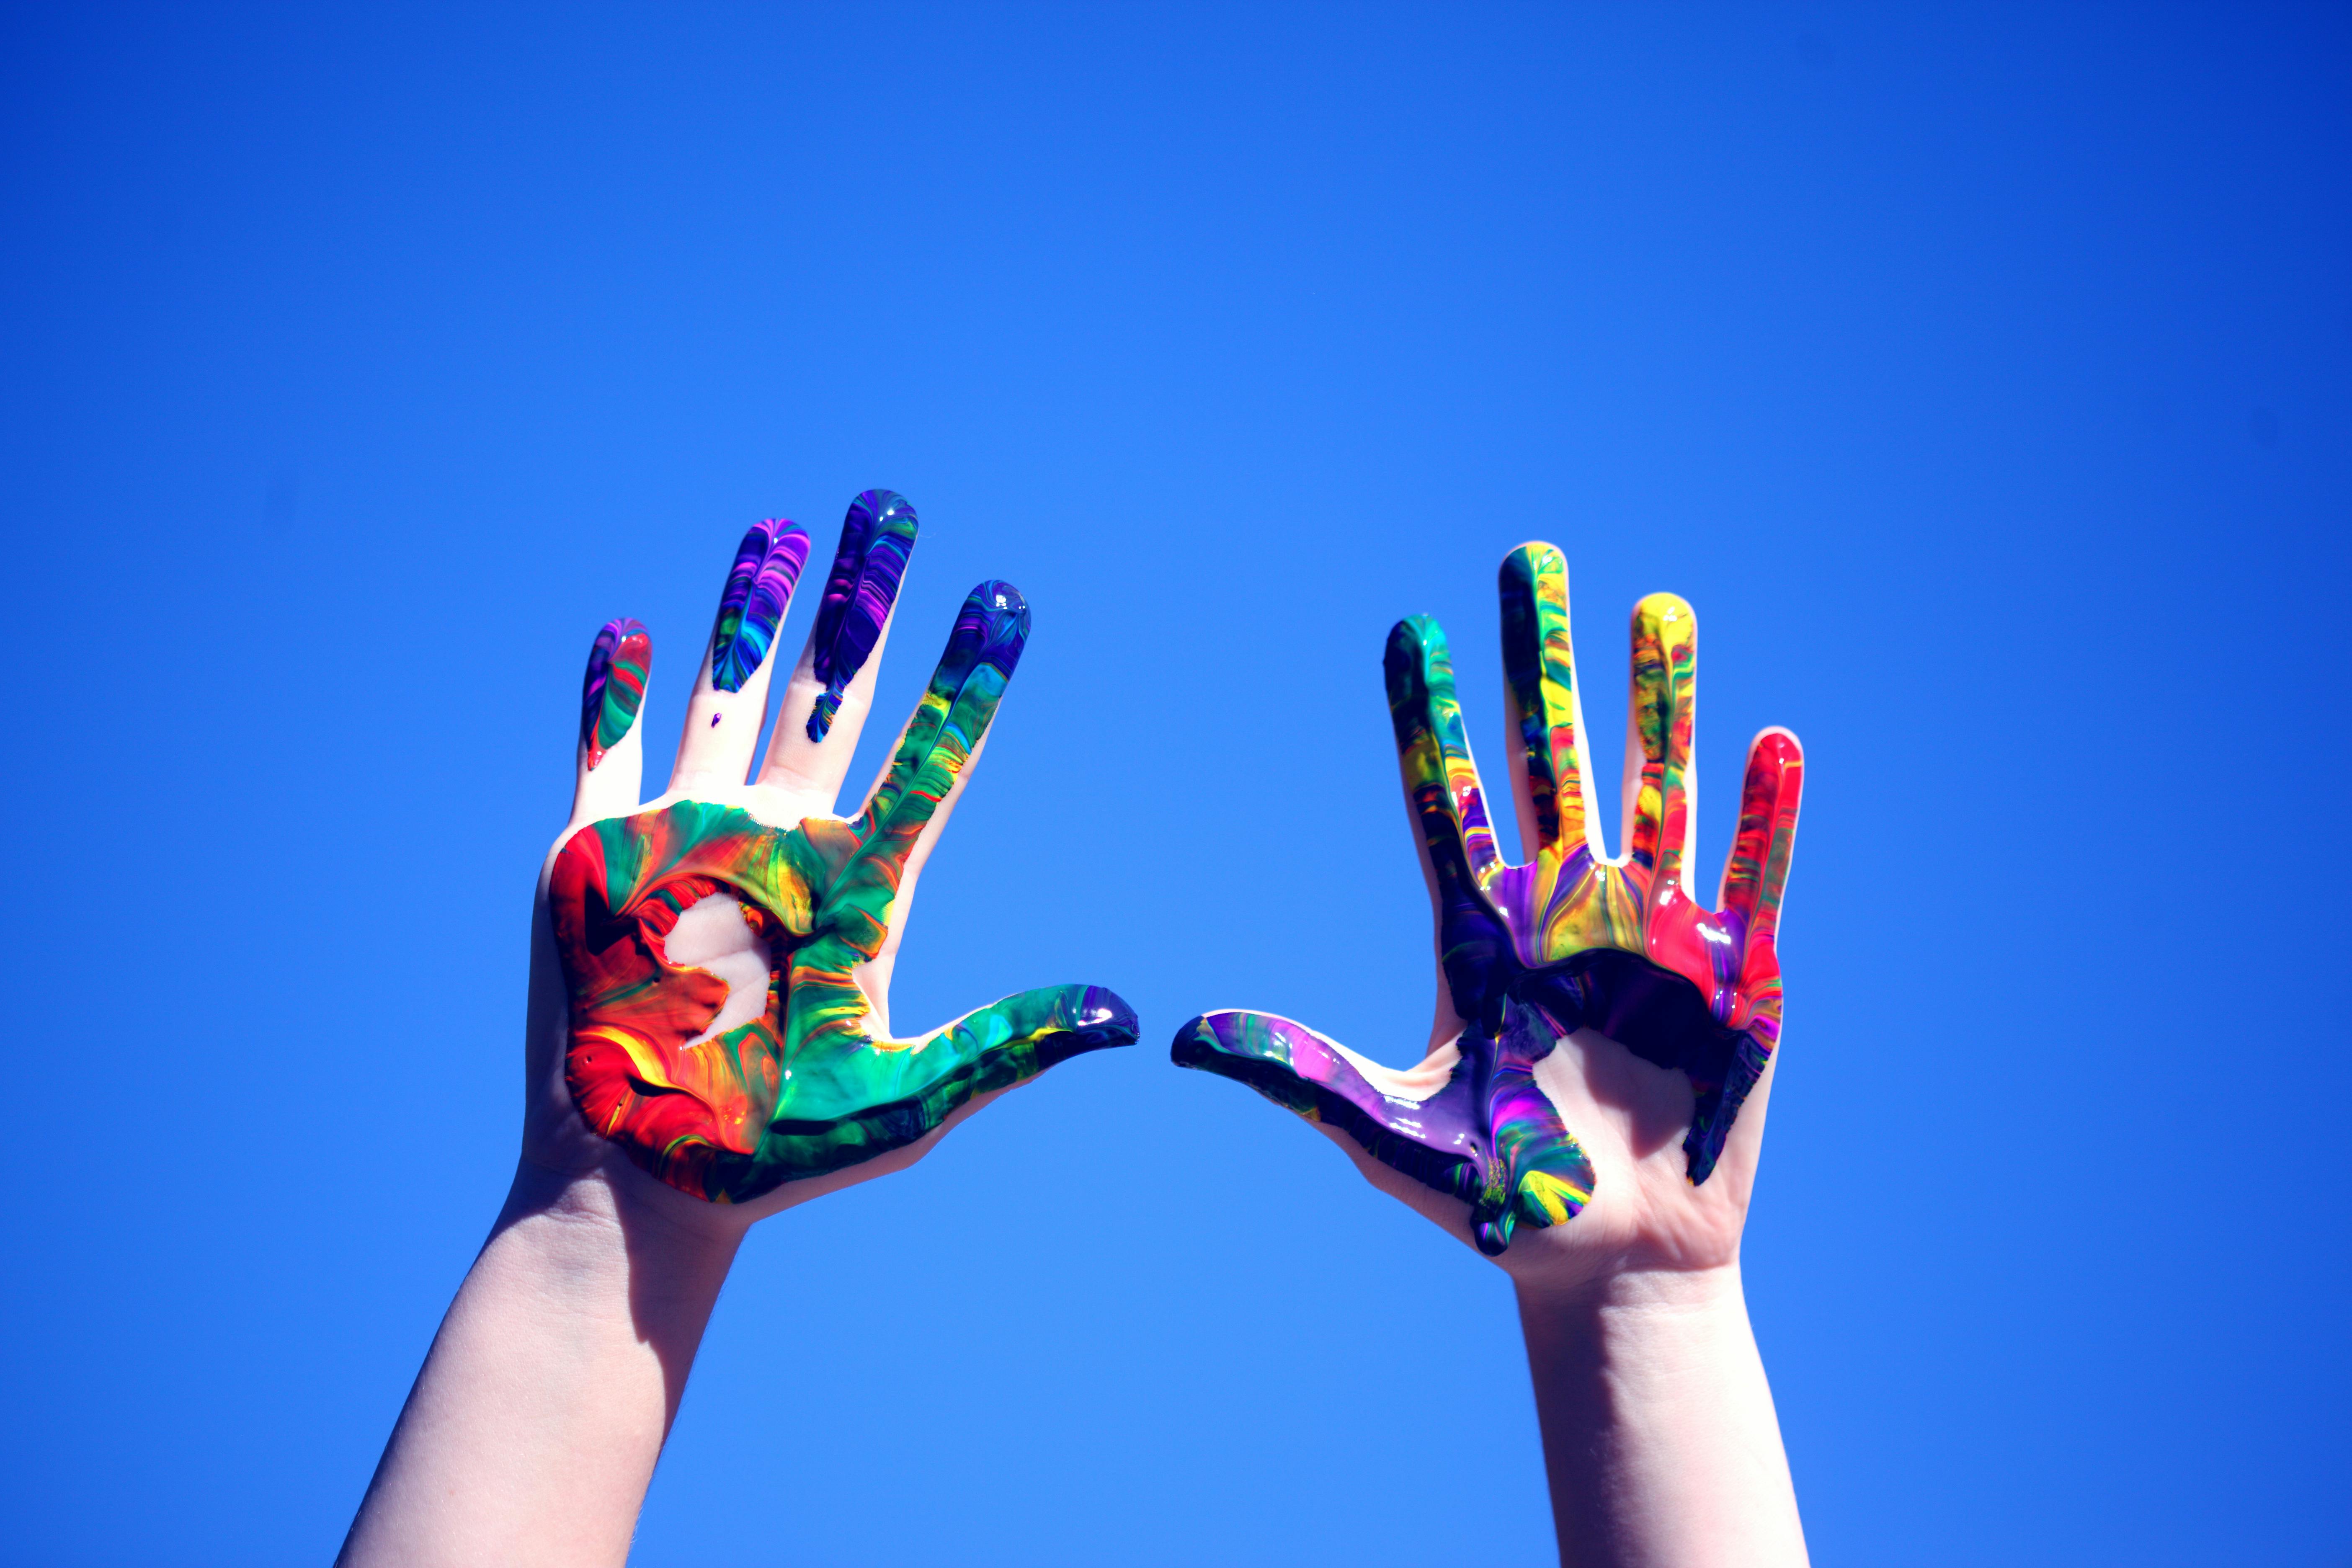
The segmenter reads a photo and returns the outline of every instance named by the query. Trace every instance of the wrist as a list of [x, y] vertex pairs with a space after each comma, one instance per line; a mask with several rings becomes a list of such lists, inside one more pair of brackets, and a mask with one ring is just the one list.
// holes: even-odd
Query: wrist
[[1580, 1318], [1622, 1324], [1687, 1322], [1711, 1317], [1745, 1316], [1744, 1286], [1738, 1260], [1700, 1268], [1630, 1268], [1579, 1279], [1548, 1279], [1539, 1275], [1514, 1279], [1523, 1316], [1533, 1314], [1572, 1320]]
[[1755, 1362], [1757, 1354], [1737, 1263], [1700, 1271], [1666, 1271], [1622, 1274], [1564, 1289], [1521, 1287], [1517, 1297], [1522, 1327], [1531, 1363], [1557, 1375], [1600, 1379], [1620, 1401], [1674, 1403]]
[[1735, 1262], [1706, 1269], [1627, 1272], [1554, 1290], [1522, 1285], [1518, 1300], [1565, 1564], [1621, 1563], [1801, 1564], [1806, 1556], [1776, 1418]]
[[620, 1161], [607, 1160], [583, 1173], [552, 1170], [526, 1156], [520, 1160], [489, 1245], [519, 1230], [531, 1237], [530, 1251], [553, 1268], [600, 1270], [614, 1262], [650, 1278], [686, 1280], [726, 1274], [749, 1223], [726, 1205], [709, 1204], [671, 1190]]
[[443, 1323], [362, 1506], [341, 1560], [352, 1565], [448, 1560], [450, 1542], [474, 1542], [467, 1560], [562, 1563], [623, 1561], [635, 1518], [743, 1226], [676, 1193], [662, 1194], [634, 1169], [558, 1172], [526, 1159], [519, 1163], [505, 1206]]

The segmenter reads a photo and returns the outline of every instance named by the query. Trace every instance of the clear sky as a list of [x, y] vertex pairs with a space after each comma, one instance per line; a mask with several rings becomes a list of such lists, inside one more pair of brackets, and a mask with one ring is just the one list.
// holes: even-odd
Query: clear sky
[[1789, 1022], [1747, 1272], [1816, 1560], [1824, 1565], [2352, 1563], [2352, 1206], [2346, 1204], [2347, 502], [2352, 500], [2352, 21], [2342, 8], [2200, 8], [820, 10], [13, 6], [0, 16], [0, 574], [15, 672], [0, 941], [12, 1134], [0, 1143], [0, 1562], [298, 1564], [329, 1557], [513, 1162], [530, 879], [568, 803], [580, 668], [598, 624], [631, 613], [654, 628], [648, 773], [660, 777], [733, 542], [754, 518], [801, 519], [824, 557], [855, 490], [902, 489], [924, 519], [881, 705], [902, 710], [972, 582], [1019, 584], [1036, 628], [983, 766], [923, 885], [893, 1011], [925, 1025], [1023, 986], [1089, 980], [1136, 1003], [1143, 1045], [1069, 1063], [957, 1132], [919, 1170], [797, 1210], [754, 1233], [719, 1308], [639, 1535], [644, 1563], [1534, 1563], [1550, 1549], [1532, 1408], [1504, 1278], [1369, 1186], [1320, 1139], [1239, 1087], [1167, 1064], [1175, 1026], [1210, 1005], [1277, 1009], [1391, 1062], [1416, 1053], [1429, 1016], [1430, 939], [1381, 701], [1381, 645], [1395, 617], [1430, 611], [1452, 630], [1475, 742], [1501, 758], [1494, 568], [1531, 536], [1568, 553], [1591, 720], [1613, 777], [1631, 603], [1672, 587], [1701, 617], [1701, 864], [1721, 864], [1747, 737], [1788, 723], [1811, 759], [1783, 940]]

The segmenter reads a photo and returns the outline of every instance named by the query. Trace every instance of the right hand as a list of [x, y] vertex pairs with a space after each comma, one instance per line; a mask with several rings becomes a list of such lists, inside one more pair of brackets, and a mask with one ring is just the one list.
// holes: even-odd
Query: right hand
[[918, 877], [963, 787], [1027, 635], [1030, 616], [1017, 590], [992, 581], [974, 589], [891, 760], [854, 816], [833, 809], [866, 716], [916, 523], [911, 508], [890, 491], [867, 491], [852, 505], [815, 631], [794, 672], [762, 768], [747, 784], [772, 671], [767, 655], [807, 554], [806, 533], [782, 520], [754, 526], [740, 551], [695, 687], [669, 788], [640, 806], [642, 700], [651, 641], [635, 621], [613, 622], [591, 654], [572, 815], [546, 862], [535, 929], [525, 1158], [567, 1175], [628, 1163], [682, 1193], [728, 1205], [745, 1221], [913, 1162], [963, 1114], [1071, 1055], [1134, 1041], [1134, 1014], [1112, 992], [1076, 984], [1024, 992], [914, 1037], [891, 1033], [887, 989]]

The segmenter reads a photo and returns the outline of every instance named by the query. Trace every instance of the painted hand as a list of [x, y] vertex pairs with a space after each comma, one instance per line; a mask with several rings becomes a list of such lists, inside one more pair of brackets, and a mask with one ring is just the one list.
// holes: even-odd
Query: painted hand
[[911, 507], [890, 491], [866, 491], [851, 508], [814, 636], [791, 683], [758, 781], [745, 784], [766, 706], [769, 649], [808, 554], [806, 533], [781, 519], [751, 529], [730, 573], [667, 792], [639, 808], [642, 750], [636, 721], [651, 651], [636, 622], [614, 622], [597, 637], [586, 678], [574, 813], [544, 877], [544, 921], [557, 969], [532, 1037], [545, 1061], [534, 1157], [561, 1170], [593, 1163], [610, 1144], [667, 1184], [712, 1202], [746, 1203], [788, 1186], [774, 1205], [908, 1163], [961, 1113], [1078, 1052], [1134, 1042], [1134, 1015], [1114, 993], [1079, 984], [1022, 993], [918, 1037], [894, 1037], [887, 1018], [887, 984], [918, 875], [964, 784], [1027, 637], [1029, 611], [1011, 584], [983, 582], [966, 601], [932, 679], [883, 773], [854, 816], [832, 810], [863, 722], [917, 524]]
[[1515, 740], [1512, 777], [1528, 865], [1501, 861], [1464, 730], [1444, 637], [1432, 619], [1412, 616], [1391, 630], [1385, 659], [1389, 704], [1438, 925], [1439, 998], [1428, 1056], [1409, 1071], [1387, 1070], [1291, 1020], [1253, 1012], [1218, 1012], [1188, 1022], [1173, 1044], [1174, 1060], [1242, 1080], [1336, 1135], [1370, 1178], [1494, 1256], [1505, 1254], [1518, 1223], [1547, 1228], [1586, 1215], [1551, 1245], [1572, 1268], [1698, 1267], [1734, 1257], [1760, 1137], [1763, 1079], [1780, 1034], [1781, 999], [1775, 939], [1801, 786], [1802, 755], [1793, 734], [1768, 729], [1750, 746], [1738, 826], [1716, 911], [1699, 906], [1689, 885], [1696, 620], [1679, 597], [1654, 594], [1634, 607], [1625, 858], [1607, 858], [1593, 798], [1570, 636], [1565, 560], [1540, 542], [1512, 551], [1500, 570], [1505, 664]]

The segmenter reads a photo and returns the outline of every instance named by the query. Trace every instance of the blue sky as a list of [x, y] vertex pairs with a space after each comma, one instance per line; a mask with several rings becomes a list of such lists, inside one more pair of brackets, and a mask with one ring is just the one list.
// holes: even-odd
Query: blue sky
[[0, 1561], [316, 1563], [330, 1554], [512, 1164], [530, 882], [567, 805], [580, 666], [598, 624], [631, 613], [654, 629], [648, 772], [660, 776], [732, 543], [753, 518], [790, 514], [829, 543], [855, 490], [900, 489], [925, 520], [881, 706], [903, 709], [968, 586], [1001, 575], [1028, 595], [1035, 632], [983, 766], [922, 887], [893, 1013], [927, 1023], [1023, 986], [1085, 979], [1136, 1003], [1144, 1045], [1066, 1065], [961, 1130], [917, 1171], [793, 1212], [755, 1232], [722, 1301], [644, 1519], [638, 1562], [1293, 1563], [1540, 1560], [1550, 1540], [1531, 1408], [1506, 1282], [1250, 1093], [1166, 1063], [1174, 1026], [1209, 1005], [1281, 1010], [1390, 1061], [1416, 1049], [1429, 1009], [1427, 921], [1390, 752], [1378, 658], [1395, 617], [1432, 612], [1452, 631], [1475, 742], [1501, 757], [1493, 568], [1530, 536], [1568, 553], [1592, 731], [1621, 732], [1626, 609], [1665, 587], [1701, 616], [1701, 865], [1720, 865], [1748, 735], [1788, 723], [1811, 760], [1783, 941], [1790, 1023], [1746, 1268], [1816, 1560], [1824, 1564], [2352, 1563], [2341, 896], [2347, 842], [2346, 514], [2352, 493], [2352, 22], [2328, 7], [1749, 9], [11, 8], [0, 21], [0, 574], [20, 678], [5, 745], [14, 864], [0, 917], [14, 1104], [0, 1312]]

